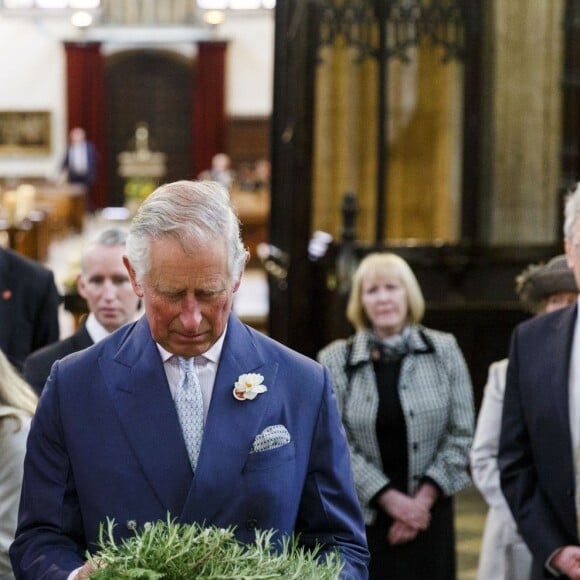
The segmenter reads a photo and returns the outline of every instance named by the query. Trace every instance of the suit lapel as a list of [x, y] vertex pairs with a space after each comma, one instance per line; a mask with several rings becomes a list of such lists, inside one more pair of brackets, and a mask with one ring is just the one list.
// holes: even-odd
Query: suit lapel
[[[275, 396], [275, 381], [277, 373], [277, 364], [266, 364], [257, 347], [250, 332], [236, 317], [230, 316], [227, 333], [223, 347], [204, 433], [203, 441], [192, 489], [181, 517], [182, 521], [211, 521], [239, 483], [242, 471], [253, 441], [262, 426], [262, 418]], [[251, 401], [238, 401], [233, 396], [234, 383], [241, 374], [250, 372], [263, 374], [268, 391]]]
[[545, 353], [549, 375], [545, 375], [548, 387], [546, 391], [546, 398], [553, 401], [555, 415], [558, 419], [552, 423], [565, 432], [557, 439], [564, 442], [563, 456], [569, 458], [573, 457], [572, 450], [570, 427], [570, 359], [572, 351], [572, 345], [576, 323], [576, 316], [577, 308], [573, 307], [562, 311], [562, 315], [554, 318], [551, 322], [550, 338], [545, 341]]
[[175, 516], [180, 513], [192, 481], [192, 474], [179, 422], [159, 352], [151, 336], [146, 317], [142, 317], [136, 324], [130, 339], [122, 344], [112, 362], [105, 360], [101, 362], [103, 375], [108, 378], [108, 384], [119, 418], [131, 447], [142, 467], [145, 475], [165, 509]]
[[[565, 437], [561, 437], [566, 443], [567, 450], [571, 449], [570, 443], [571, 439], [570, 428], [569, 387], [570, 358], [576, 319], [576, 306], [562, 312], [562, 316], [556, 317], [551, 321], [551, 331], [545, 342], [545, 351], [548, 373], [544, 384], [547, 386], [546, 397], [553, 401], [556, 415], [558, 419], [554, 424], [561, 426], [565, 431]], [[566, 457], [572, 457], [571, 453], [567, 453]]]
[[71, 338], [74, 349], [73, 353], [74, 352], [87, 348], [93, 345], [94, 343], [88, 332], [86, 328], [86, 320], [85, 320], [75, 334]]
[[[552, 489], [552, 500], [561, 520], [570, 534], [576, 535], [576, 524], [574, 511], [570, 509], [570, 497], [567, 490], [575, 488], [575, 469], [573, 458], [570, 424], [569, 385], [570, 359], [576, 321], [577, 307], [568, 308], [550, 321], [550, 326], [542, 341], [545, 356], [547, 373], [542, 380], [537, 381], [538, 387], [545, 391], [539, 399], [545, 402], [554, 418], [547, 423], [540, 437], [547, 442], [558, 442], [557, 460], [551, 465], [552, 472], [550, 476]], [[550, 455], [550, 447], [545, 450]]]

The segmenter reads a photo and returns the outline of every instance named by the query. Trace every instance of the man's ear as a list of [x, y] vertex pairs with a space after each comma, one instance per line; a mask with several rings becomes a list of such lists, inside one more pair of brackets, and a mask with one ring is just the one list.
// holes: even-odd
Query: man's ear
[[78, 293], [81, 297], [86, 299], [85, 292], [85, 286], [84, 281], [81, 274], [78, 274], [77, 277], [76, 281], [77, 287], [77, 291]]
[[141, 284], [137, 281], [137, 277], [135, 271], [126, 255], [123, 255], [123, 262], [130, 278], [132, 286], [134, 291], [138, 297], [143, 298], [144, 293]]
[[237, 280], [235, 281], [233, 285], [232, 290], [234, 293], [239, 289], [242, 279], [245, 268], [247, 265], [251, 257], [249, 252], [246, 252], [245, 260], [244, 262], [244, 266], [241, 271], [239, 275]]

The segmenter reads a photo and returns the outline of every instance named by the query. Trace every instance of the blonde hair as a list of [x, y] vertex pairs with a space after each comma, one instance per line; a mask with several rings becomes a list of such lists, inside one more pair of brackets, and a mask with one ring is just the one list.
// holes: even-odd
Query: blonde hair
[[361, 296], [362, 292], [362, 283], [365, 278], [376, 275], [385, 276], [392, 276], [398, 279], [406, 290], [408, 306], [408, 322], [416, 324], [422, 320], [425, 310], [425, 301], [418, 282], [412, 270], [407, 262], [396, 254], [386, 252], [384, 253], [371, 253], [362, 260], [352, 278], [352, 287], [347, 306], [346, 314], [348, 319], [357, 331], [369, 328], [371, 324], [362, 306]]
[[[38, 397], [32, 388], [21, 376], [12, 365], [2, 351], [0, 351], [0, 405], [8, 406], [32, 416], [35, 412], [38, 401]], [[1, 418], [8, 417], [13, 417], [18, 423], [20, 429], [21, 423], [20, 418], [16, 412], [15, 413], [6, 415]]]

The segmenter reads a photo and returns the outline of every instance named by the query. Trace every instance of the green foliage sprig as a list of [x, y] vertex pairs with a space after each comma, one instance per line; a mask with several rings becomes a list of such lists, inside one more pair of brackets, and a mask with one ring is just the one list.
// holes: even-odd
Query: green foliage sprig
[[97, 552], [88, 558], [97, 569], [90, 575], [91, 580], [191, 580], [265, 580], [269, 579], [298, 580], [338, 580], [342, 565], [336, 551], [321, 558], [321, 548], [307, 549], [299, 545], [297, 537], [283, 538], [279, 551], [273, 545], [274, 530], [257, 531], [254, 544], [244, 544], [235, 539], [233, 526], [223, 530], [214, 526], [204, 527], [197, 524], [179, 524], [168, 518], [167, 522], [148, 523], [132, 537], [116, 542], [113, 535], [114, 521], [108, 519], [106, 525], [101, 525]]
[[133, 200], [142, 201], [148, 197], [157, 187], [156, 183], [153, 179], [141, 177], [132, 177], [126, 181], [124, 188], [124, 195], [127, 200]]

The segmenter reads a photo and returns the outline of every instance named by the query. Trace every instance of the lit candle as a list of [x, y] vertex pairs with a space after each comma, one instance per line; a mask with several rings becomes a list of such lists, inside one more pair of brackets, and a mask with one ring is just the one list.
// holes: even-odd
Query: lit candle
[[27, 184], [22, 184], [17, 189], [16, 219], [18, 223], [27, 218], [34, 208], [35, 198], [35, 189], [33, 185]]
[[17, 192], [11, 190], [4, 193], [2, 202], [7, 221], [10, 226], [16, 225], [16, 216], [17, 196]]

